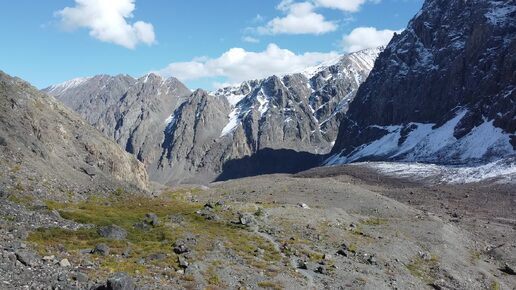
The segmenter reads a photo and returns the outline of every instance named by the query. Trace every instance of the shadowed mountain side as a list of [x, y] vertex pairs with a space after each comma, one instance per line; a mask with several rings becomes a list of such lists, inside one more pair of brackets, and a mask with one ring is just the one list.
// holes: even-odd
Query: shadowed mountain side
[[329, 155], [321, 155], [304, 152], [299, 152], [294, 150], [282, 149], [277, 150], [268, 148], [265, 148], [250, 156], [248, 156], [238, 159], [230, 160], [224, 163], [222, 173], [217, 177], [216, 181], [223, 181], [233, 179], [267, 174], [282, 173], [297, 173], [318, 166]]

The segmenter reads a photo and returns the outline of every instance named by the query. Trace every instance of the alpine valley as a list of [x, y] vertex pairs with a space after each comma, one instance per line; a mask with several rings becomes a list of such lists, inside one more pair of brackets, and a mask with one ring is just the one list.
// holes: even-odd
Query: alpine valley
[[[185, 289], [516, 289], [516, 2], [512, 0], [425, 0], [421, 10], [384, 46], [356, 51], [296, 72], [253, 80], [211, 91], [192, 90], [176, 78], [150, 73], [137, 79], [127, 75], [81, 77], [39, 90], [29, 83], [0, 71], [0, 289], [86, 289], [90, 290]], [[282, 1], [278, 9], [286, 13], [301, 13], [288, 5], [311, 8], [309, 15], [319, 17], [315, 9], [348, 1]], [[141, 38], [153, 26], [138, 20], [129, 30]], [[83, 9], [92, 1], [75, 0]], [[74, 12], [66, 9], [58, 15]]]

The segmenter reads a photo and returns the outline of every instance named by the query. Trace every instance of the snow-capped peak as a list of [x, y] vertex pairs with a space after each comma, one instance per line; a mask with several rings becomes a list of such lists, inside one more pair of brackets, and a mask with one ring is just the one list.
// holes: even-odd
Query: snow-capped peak
[[83, 84], [89, 80], [93, 78], [91, 77], [81, 77], [70, 80], [54, 85], [50, 86], [47, 90], [49, 92], [62, 91], [74, 88], [79, 86]]

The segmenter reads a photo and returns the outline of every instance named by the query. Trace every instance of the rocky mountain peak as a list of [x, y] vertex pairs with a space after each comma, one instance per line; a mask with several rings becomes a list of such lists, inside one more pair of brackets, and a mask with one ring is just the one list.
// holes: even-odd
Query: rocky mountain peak
[[516, 5], [510, 1], [450, 1], [428, 0], [418, 14], [412, 19], [404, 32], [395, 36], [379, 57], [368, 79], [360, 88], [342, 124], [333, 152], [338, 154], [329, 162], [347, 162], [364, 159], [393, 159], [427, 161], [445, 163], [480, 162], [514, 154], [515, 110], [516, 57], [514, 48], [516, 44], [516, 24], [514, 20], [516, 13]]

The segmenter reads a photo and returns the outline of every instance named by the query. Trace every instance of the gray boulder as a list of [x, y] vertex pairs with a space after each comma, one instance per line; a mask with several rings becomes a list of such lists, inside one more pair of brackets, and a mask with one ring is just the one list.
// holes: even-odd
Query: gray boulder
[[122, 240], [126, 238], [127, 236], [127, 231], [124, 229], [114, 224], [111, 225], [102, 227], [98, 229], [98, 231], [99, 235], [105, 238], [113, 240]]

